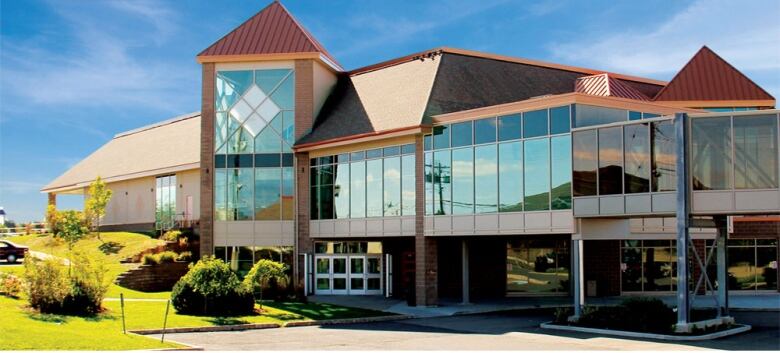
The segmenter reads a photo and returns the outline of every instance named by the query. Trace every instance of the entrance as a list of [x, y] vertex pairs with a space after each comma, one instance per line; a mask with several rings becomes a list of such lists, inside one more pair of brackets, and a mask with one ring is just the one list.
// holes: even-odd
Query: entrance
[[316, 268], [315, 279], [315, 294], [322, 295], [382, 295], [382, 272], [381, 255], [315, 255], [314, 259]]

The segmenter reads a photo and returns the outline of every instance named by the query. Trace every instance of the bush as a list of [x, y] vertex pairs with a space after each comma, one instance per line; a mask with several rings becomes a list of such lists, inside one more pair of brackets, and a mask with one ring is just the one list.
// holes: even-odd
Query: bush
[[71, 291], [69, 278], [66, 271], [58, 259], [52, 258], [41, 260], [37, 260], [30, 258], [24, 261], [24, 265], [25, 271], [24, 276], [27, 283], [27, 293], [29, 304], [34, 308], [44, 313], [53, 313], [61, 311], [65, 298]]
[[174, 252], [170, 251], [166, 251], [155, 255], [157, 259], [157, 263], [161, 264], [166, 263], [170, 263], [174, 262], [178, 255]]
[[188, 251], [184, 251], [184, 252], [179, 253], [177, 257], [176, 258], [177, 261], [187, 262], [191, 261], [192, 257], [192, 253]]
[[174, 307], [178, 313], [191, 314], [226, 315], [239, 315], [252, 313], [254, 309], [254, 298], [251, 290], [248, 286], [242, 285], [237, 276], [223, 260], [212, 257], [205, 257], [193, 265], [190, 265], [190, 270], [176, 283], [171, 294]]
[[583, 313], [577, 322], [580, 326], [621, 330], [642, 332], [665, 333], [670, 333], [676, 319], [676, 315], [672, 309], [663, 303], [660, 299], [654, 298], [630, 298], [625, 300], [619, 306], [607, 306], [599, 307], [587, 306], [583, 309]]
[[166, 232], [159, 238], [162, 240], [170, 242], [177, 242], [182, 235], [182, 232], [178, 230], [170, 230]]
[[159, 258], [154, 254], [145, 254], [142, 259], [142, 264], [145, 265], [154, 265], [159, 264]]
[[18, 298], [23, 290], [23, 283], [21, 279], [11, 274], [0, 272], [0, 295], [3, 295], [15, 298]]
[[568, 324], [569, 320], [569, 319], [573, 314], [573, 308], [565, 307], [560, 307], [555, 309], [554, 316], [554, 322], [557, 323], [564, 324]]

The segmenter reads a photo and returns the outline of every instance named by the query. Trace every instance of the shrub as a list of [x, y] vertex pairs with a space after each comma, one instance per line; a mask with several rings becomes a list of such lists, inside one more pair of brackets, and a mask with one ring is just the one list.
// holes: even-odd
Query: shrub
[[554, 314], [554, 322], [556, 323], [567, 324], [569, 321], [569, 317], [573, 315], [573, 308], [565, 307], [560, 307], [555, 309]]
[[166, 232], [159, 238], [162, 240], [170, 242], [177, 242], [182, 235], [182, 232], [178, 230], [170, 230]]
[[624, 300], [619, 306], [606, 306], [600, 307], [586, 306], [577, 324], [582, 326], [589, 327], [613, 329], [642, 332], [666, 333], [670, 332], [676, 320], [676, 316], [673, 310], [657, 298], [631, 298]]
[[24, 266], [25, 270], [24, 277], [27, 282], [27, 294], [30, 305], [34, 308], [45, 313], [52, 313], [61, 311], [65, 298], [71, 291], [69, 278], [65, 269], [58, 259], [52, 258], [41, 260], [36, 260], [31, 258], [24, 261]]
[[147, 265], [154, 265], [159, 264], [159, 258], [154, 254], [145, 254], [142, 259], [142, 264]]
[[272, 281], [279, 285], [283, 286], [287, 284], [286, 265], [282, 263], [265, 259], [260, 259], [251, 269], [244, 279], [244, 284], [255, 292], [259, 294], [259, 299], [262, 300], [263, 288], [269, 286]]
[[251, 289], [241, 284], [236, 274], [230, 270], [229, 266], [223, 260], [206, 256], [195, 264], [190, 266], [188, 273], [179, 280], [172, 291], [172, 302], [177, 313], [220, 315], [237, 315], [251, 313], [254, 309], [254, 299]]
[[3, 295], [15, 298], [18, 298], [23, 290], [23, 283], [21, 279], [11, 274], [0, 272], [0, 295]]
[[192, 257], [192, 253], [188, 251], [184, 251], [184, 252], [179, 253], [177, 257], [176, 258], [177, 261], [191, 261]]
[[174, 252], [170, 251], [166, 251], [155, 255], [157, 259], [157, 263], [161, 264], [166, 263], [170, 263], [174, 262], [178, 255]]

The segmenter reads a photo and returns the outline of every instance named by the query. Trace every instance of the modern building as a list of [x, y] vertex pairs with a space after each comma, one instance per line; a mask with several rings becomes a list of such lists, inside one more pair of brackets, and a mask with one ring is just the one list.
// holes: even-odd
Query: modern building
[[[693, 249], [710, 263], [707, 271], [691, 270], [696, 282], [706, 273], [715, 280], [716, 240], [728, 238], [728, 279], [728, 288], [748, 293], [777, 292], [778, 238], [780, 234], [778, 175], [778, 115], [775, 98], [705, 46], [669, 82], [572, 66], [444, 47], [425, 51], [348, 71], [278, 2], [273, 2], [196, 56], [202, 67], [202, 115], [184, 121], [199, 122], [198, 157], [101, 176], [144, 175], [150, 200], [158, 177], [181, 172], [164, 169], [174, 164], [192, 166], [181, 171], [201, 177], [193, 202], [201, 208], [187, 213], [199, 220], [201, 252], [223, 258], [245, 271], [275, 248], [292, 267], [295, 285], [309, 295], [384, 295], [411, 299], [419, 305], [435, 305], [443, 298], [468, 301], [511, 296], [606, 296], [645, 293], [675, 293], [678, 281], [678, 211], [681, 204], [697, 219], [690, 223]], [[89, 178], [66, 178], [67, 172], [44, 191], [82, 191]], [[151, 153], [126, 152], [148, 164], [169, 151], [161, 144]], [[678, 173], [678, 140], [691, 151], [686, 173]], [[152, 223], [151, 211], [136, 223]], [[677, 183], [690, 173], [691, 185]], [[103, 149], [128, 136], [118, 136]], [[176, 199], [190, 193], [176, 191]]]

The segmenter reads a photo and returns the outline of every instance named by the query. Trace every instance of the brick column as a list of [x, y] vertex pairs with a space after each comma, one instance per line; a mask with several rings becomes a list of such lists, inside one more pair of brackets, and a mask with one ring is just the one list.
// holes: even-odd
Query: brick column
[[[305, 253], [311, 254], [313, 245], [310, 237], [309, 226], [310, 219], [309, 190], [309, 153], [295, 153], [296, 194], [296, 213], [295, 232], [296, 236], [295, 263], [293, 270], [294, 286], [302, 291], [304, 284], [304, 266], [303, 257], [298, 254]], [[311, 131], [314, 121], [314, 80], [313, 76], [314, 64], [313, 60], [306, 59], [304, 60], [295, 60], [295, 135], [296, 141], [306, 135]]]
[[415, 183], [416, 198], [415, 207], [415, 293], [416, 305], [421, 306], [434, 306], [438, 304], [438, 258], [437, 246], [435, 238], [424, 236], [425, 212], [425, 191], [424, 170], [423, 136], [418, 134], [415, 139], [416, 174]]
[[52, 205], [56, 207], [56, 195], [57, 194], [49, 192], [51, 193], [47, 193], [48, 198], [48, 202], [47, 205]]
[[214, 151], [214, 126], [215, 114], [214, 110], [215, 94], [215, 63], [206, 63], [202, 65], [202, 99], [201, 106], [200, 169], [200, 256], [213, 255], [213, 227], [214, 207], [213, 193]]

